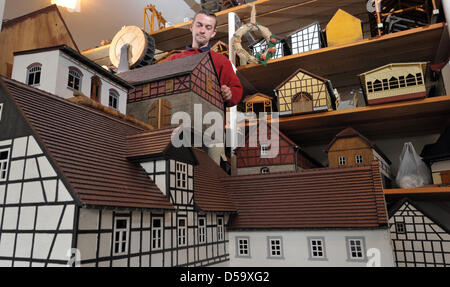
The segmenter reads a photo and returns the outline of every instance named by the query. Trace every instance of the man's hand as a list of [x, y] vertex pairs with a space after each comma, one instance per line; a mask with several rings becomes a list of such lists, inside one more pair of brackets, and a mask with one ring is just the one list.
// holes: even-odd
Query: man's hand
[[232, 99], [232, 95], [231, 90], [228, 86], [224, 85], [221, 86], [221, 91], [223, 99], [225, 102], [230, 101]]

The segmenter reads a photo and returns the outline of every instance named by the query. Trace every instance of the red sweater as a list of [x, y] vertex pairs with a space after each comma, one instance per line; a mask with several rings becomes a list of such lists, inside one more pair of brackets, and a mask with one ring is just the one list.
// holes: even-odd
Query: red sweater
[[209, 49], [205, 47], [204, 49], [198, 49], [190, 48], [181, 53], [171, 56], [168, 60], [172, 60], [189, 56], [197, 54], [202, 53], [209, 50], [212, 56], [212, 59], [220, 80], [220, 84], [228, 86], [231, 90], [232, 95], [232, 99], [227, 102], [227, 106], [231, 107], [237, 105], [240, 101], [242, 97], [243, 93], [243, 88], [241, 83], [234, 71], [231, 62], [226, 57]]

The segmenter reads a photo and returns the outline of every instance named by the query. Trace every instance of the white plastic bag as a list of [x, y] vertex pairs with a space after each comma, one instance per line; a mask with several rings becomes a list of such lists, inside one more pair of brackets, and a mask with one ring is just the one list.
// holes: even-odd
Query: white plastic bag
[[416, 152], [411, 142], [404, 143], [404, 147], [400, 156], [400, 163], [396, 179], [396, 184], [402, 188], [413, 188], [420, 187], [426, 185], [431, 184], [431, 177], [430, 172], [428, 168], [421, 158]]

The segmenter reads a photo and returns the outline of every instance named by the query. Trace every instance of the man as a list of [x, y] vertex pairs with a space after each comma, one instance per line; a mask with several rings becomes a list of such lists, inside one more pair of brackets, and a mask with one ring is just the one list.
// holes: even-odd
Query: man
[[193, 22], [190, 26], [190, 29], [192, 33], [192, 45], [187, 47], [187, 49], [183, 52], [173, 56], [168, 60], [172, 60], [197, 54], [204, 52], [210, 51], [214, 64], [220, 80], [222, 96], [228, 107], [234, 106], [239, 103], [242, 97], [243, 88], [233, 69], [232, 65], [228, 59], [224, 56], [211, 50], [210, 49], [209, 41], [216, 35], [217, 20], [215, 14], [205, 10], [200, 10], [195, 16]]

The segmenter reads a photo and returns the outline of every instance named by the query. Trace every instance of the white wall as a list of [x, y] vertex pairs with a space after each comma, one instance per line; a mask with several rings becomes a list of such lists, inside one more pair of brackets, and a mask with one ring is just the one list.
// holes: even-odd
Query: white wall
[[81, 91], [85, 96], [90, 97], [91, 89], [91, 78], [95, 75], [99, 76], [101, 80], [101, 104], [105, 106], [109, 106], [109, 90], [113, 89], [119, 93], [119, 112], [126, 114], [127, 94], [127, 89], [120, 86], [109, 79], [97, 73], [89, 67], [80, 63], [58, 50], [22, 55], [15, 55], [12, 75], [12, 79], [25, 83], [27, 82], [27, 68], [30, 64], [38, 62], [42, 64], [41, 78], [40, 83], [36, 88], [40, 89], [59, 96], [65, 98], [73, 97], [73, 90], [67, 87], [70, 66], [76, 66], [83, 74], [81, 85]]
[[39, 53], [32, 54], [18, 55], [14, 57], [14, 61], [12, 73], [12, 79], [16, 80], [23, 83], [27, 83], [27, 67], [34, 63], [38, 63], [42, 64], [41, 73], [41, 77], [40, 84], [35, 87], [53, 94], [55, 94], [57, 83], [57, 75], [58, 65], [59, 51], [55, 50], [56, 51], [50, 51]]
[[[351, 262], [347, 261], [346, 237], [364, 237], [365, 241], [366, 251], [372, 248], [377, 248], [380, 252], [380, 260], [381, 266], [394, 266], [393, 256], [389, 230], [385, 230], [335, 231], [326, 230], [322, 231], [243, 231], [239, 232], [233, 231], [229, 232], [230, 267], [242, 267], [246, 266], [259, 267], [319, 267], [330, 266], [365, 267], [367, 262]], [[309, 252], [308, 237], [324, 237], [325, 243], [325, 249], [327, 260], [309, 260]], [[284, 259], [269, 259], [267, 236], [282, 237]], [[236, 237], [250, 237], [250, 258], [236, 257]]]

